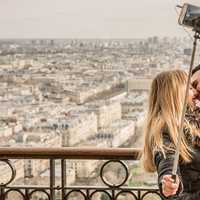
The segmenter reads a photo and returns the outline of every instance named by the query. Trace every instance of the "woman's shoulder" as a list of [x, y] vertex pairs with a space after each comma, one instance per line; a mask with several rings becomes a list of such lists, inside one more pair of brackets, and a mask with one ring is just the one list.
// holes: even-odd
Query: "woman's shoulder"
[[166, 154], [170, 153], [168, 154], [174, 153], [175, 147], [175, 145], [173, 143], [169, 133], [169, 129], [166, 127], [165, 127], [161, 129], [161, 142], [162, 146], [161, 144], [160, 148], [158, 148], [154, 149], [154, 154], [155, 158], [157, 156], [160, 158], [164, 156], [165, 158], [165, 154]]
[[[183, 129], [183, 133], [182, 138], [183, 136], [185, 140], [190, 147], [192, 145], [195, 138], [199, 141], [199, 145], [200, 143], [200, 137], [194, 137], [194, 136], [191, 132], [190, 127], [189, 129], [186, 125]], [[167, 127], [164, 127], [161, 133], [163, 142], [165, 145], [168, 144], [173, 146], [173, 144], [175, 148], [176, 144], [173, 143], [170, 135], [169, 130]]]

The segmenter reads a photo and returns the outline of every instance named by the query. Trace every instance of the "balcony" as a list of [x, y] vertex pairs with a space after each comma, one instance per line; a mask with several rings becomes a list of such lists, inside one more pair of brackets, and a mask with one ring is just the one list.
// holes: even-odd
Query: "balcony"
[[[127, 181], [130, 175], [126, 162], [133, 162], [139, 158], [140, 153], [140, 149], [126, 148], [8, 148], [0, 148], [0, 164], [4, 163], [4, 167], [6, 166], [11, 172], [6, 183], [0, 180], [0, 200], [19, 200], [72, 200], [123, 200], [153, 200], [162, 199], [157, 188], [132, 187], [128, 186]], [[13, 163], [20, 160], [24, 161], [31, 160], [45, 160], [49, 165], [49, 174], [47, 183], [44, 185], [32, 184], [27, 185], [25, 181], [23, 185], [13, 184], [15, 180], [17, 172]], [[67, 163], [73, 160], [99, 161], [95, 171], [102, 184], [97, 186], [90, 186], [87, 182], [87, 177], [85, 182], [82, 181], [83, 184], [79, 185], [74, 185], [68, 184], [67, 167]], [[106, 171], [111, 171], [108, 173], [115, 173], [116, 171], [112, 165], [113, 164], [119, 166], [117, 178], [117, 183], [107, 176]], [[60, 163], [60, 179], [59, 183], [56, 183], [56, 169], [58, 160]], [[18, 170], [22, 170], [19, 166]]]

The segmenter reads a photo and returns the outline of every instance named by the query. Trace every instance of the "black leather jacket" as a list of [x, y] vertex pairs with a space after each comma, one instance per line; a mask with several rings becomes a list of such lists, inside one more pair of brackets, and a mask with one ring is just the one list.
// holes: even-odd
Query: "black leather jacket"
[[[193, 158], [191, 162], [189, 163], [179, 163], [178, 170], [178, 176], [180, 177], [181, 183], [177, 195], [173, 196], [174, 197], [166, 198], [163, 194], [163, 199], [185, 200], [200, 200], [200, 147], [196, 146], [193, 146], [194, 153], [193, 154]], [[172, 169], [174, 158], [174, 153], [169, 151], [166, 151], [166, 157], [164, 158], [163, 154], [160, 152], [156, 152], [154, 156], [155, 166], [156, 164], [158, 175], [158, 182], [161, 194], [162, 194], [161, 185], [161, 181], [163, 176], [172, 173]], [[170, 145], [170, 140], [168, 135], [165, 131], [163, 134], [163, 141], [166, 145]]]

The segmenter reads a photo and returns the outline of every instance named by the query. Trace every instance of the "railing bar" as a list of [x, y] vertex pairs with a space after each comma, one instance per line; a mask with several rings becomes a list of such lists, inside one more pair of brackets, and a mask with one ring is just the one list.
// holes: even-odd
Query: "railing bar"
[[112, 189], [112, 200], [115, 200], [115, 191], [116, 190]]
[[61, 162], [61, 174], [62, 172], [61, 176], [61, 180], [62, 182], [61, 181], [62, 193], [62, 199], [64, 199], [65, 193], [66, 179], [66, 160], [62, 159]]
[[0, 190], [0, 200], [4, 200], [5, 199], [5, 195], [4, 192], [5, 188], [3, 187], [1, 187]]
[[55, 200], [55, 160], [54, 159], [50, 159], [50, 194], [51, 200]]
[[27, 188], [25, 188], [25, 200], [29, 200], [29, 192]]
[[[64, 187], [65, 190], [70, 189], [68, 190], [74, 189], [78, 189], [87, 190], [87, 189], [91, 190], [95, 189], [106, 190], [112, 190], [113, 188], [106, 187], [96, 186], [71, 186], [67, 187]], [[52, 188], [50, 187], [40, 186], [9, 186], [11, 187], [7, 186], [6, 185], [5, 189], [32, 189], [30, 190], [39, 189], [48, 190]], [[134, 187], [122, 187], [118, 188], [114, 188], [117, 192], [117, 190], [123, 190], [121, 189], [125, 190], [130, 191], [128, 190], [139, 191], [151, 191], [153, 192], [158, 191], [158, 188], [150, 188]], [[52, 187], [55, 190], [58, 188], [54, 186], [55, 187]]]
[[142, 199], [141, 198], [141, 191], [139, 189], [138, 194], [138, 200]]
[[0, 147], [0, 158], [5, 159], [15, 159], [19, 158], [26, 159], [75, 159], [93, 159], [97, 160], [108, 159], [132, 160], [136, 160], [140, 158], [141, 149], [127, 148], [79, 148], [74, 147], [50, 148], [42, 148], [40, 147], [36, 148], [28, 147], [24, 148], [18, 147]]
[[89, 189], [86, 189], [86, 194], [87, 200], [90, 200], [90, 194]]
[[[41, 186], [6, 186], [5, 189], [32, 189], [30, 190], [38, 189], [49, 190], [50, 188], [51, 187]], [[56, 187], [52, 187], [55, 189], [56, 189]]]
[[143, 191], [150, 191], [155, 192], [153, 191], [158, 191], [158, 188], [145, 188], [129, 187], [121, 187], [111, 188], [107, 187], [95, 186], [71, 186], [69, 187], [65, 187], [65, 189], [70, 189], [68, 190], [75, 189], [81, 189], [85, 190], [89, 189], [91, 190], [95, 189], [106, 190], [113, 190], [113, 189], [117, 191], [118, 190], [125, 190], [130, 191], [128, 190]]

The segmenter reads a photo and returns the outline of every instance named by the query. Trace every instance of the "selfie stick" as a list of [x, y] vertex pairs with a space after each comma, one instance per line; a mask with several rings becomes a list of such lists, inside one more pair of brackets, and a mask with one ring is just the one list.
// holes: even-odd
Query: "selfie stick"
[[186, 88], [185, 93], [185, 95], [183, 107], [181, 115], [181, 119], [180, 123], [178, 136], [177, 141], [176, 149], [175, 154], [173, 165], [172, 172], [172, 177], [176, 182], [176, 177], [178, 165], [179, 160], [180, 150], [181, 140], [183, 133], [184, 120], [187, 106], [187, 101], [189, 89], [191, 77], [192, 71], [195, 55], [196, 49], [197, 39], [200, 39], [199, 34], [196, 30], [194, 37], [193, 47], [191, 61], [188, 75]]

